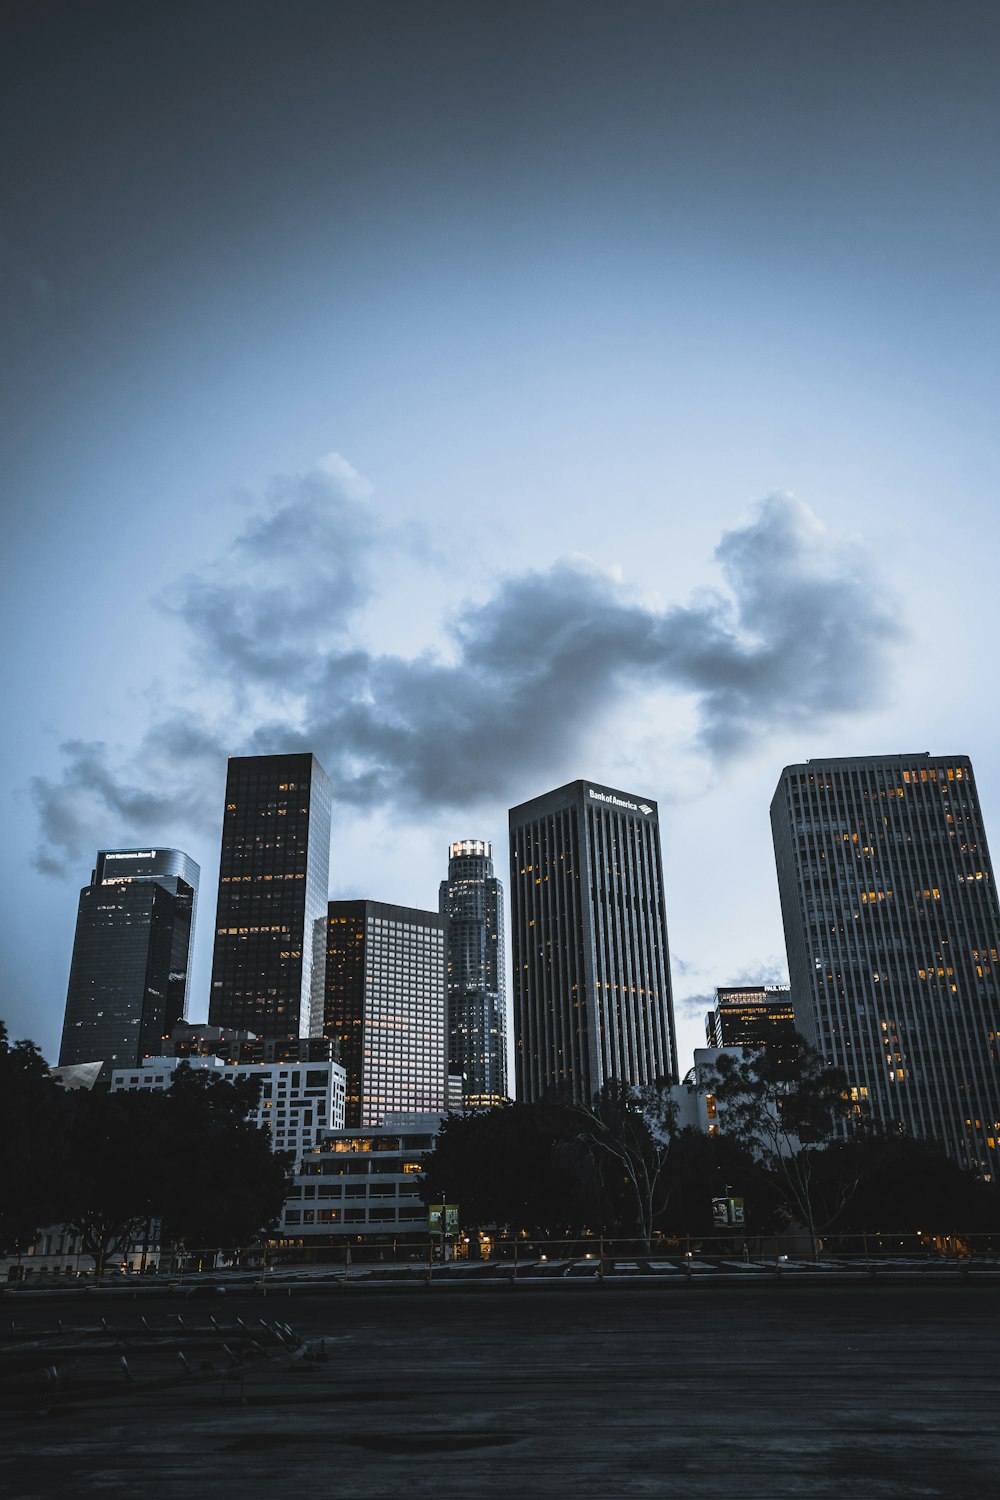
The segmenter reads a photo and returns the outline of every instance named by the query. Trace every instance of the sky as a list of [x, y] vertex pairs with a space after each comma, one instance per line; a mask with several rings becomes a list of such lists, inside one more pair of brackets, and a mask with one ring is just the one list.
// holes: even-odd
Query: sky
[[783, 765], [816, 757], [922, 751], [973, 756], [989, 834], [1000, 839], [1000, 752], [996, 732], [998, 220], [1000, 9], [968, 0], [615, 0], [485, 4], [262, 0], [14, 0], [0, 42], [0, 419], [3, 435], [3, 792], [9, 875], [0, 914], [6, 1024], [56, 1060], [79, 891], [100, 847], [173, 845], [200, 862], [203, 882], [189, 1015], [206, 1017], [226, 756], [312, 749], [335, 784], [330, 893], [435, 908], [451, 839], [488, 838], [505, 875], [508, 807], [580, 776], [659, 802], [681, 1073], [689, 1066], [714, 986], [786, 976], [767, 807]]

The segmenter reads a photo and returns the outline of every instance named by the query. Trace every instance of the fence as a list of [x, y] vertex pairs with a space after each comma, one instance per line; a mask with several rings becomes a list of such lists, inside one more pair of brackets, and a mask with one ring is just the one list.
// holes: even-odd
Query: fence
[[[252, 1282], [301, 1275], [351, 1276], [363, 1272], [432, 1277], [443, 1270], [494, 1273], [515, 1279], [520, 1276], [596, 1275], [608, 1276], [746, 1266], [780, 1269], [806, 1263], [820, 1267], [875, 1268], [899, 1261], [917, 1267], [1000, 1262], [1000, 1234], [918, 1231], [876, 1231], [820, 1237], [815, 1248], [805, 1232], [761, 1236], [729, 1231], [702, 1235], [656, 1236], [650, 1241], [595, 1235], [555, 1238], [476, 1231], [442, 1236], [341, 1238], [335, 1242], [270, 1241], [236, 1251], [211, 1247], [173, 1252], [152, 1247], [117, 1258], [106, 1268], [101, 1282], [190, 1285], [205, 1277], [229, 1277]], [[93, 1284], [96, 1278], [91, 1258], [80, 1253], [72, 1257], [30, 1256], [0, 1262], [0, 1274], [10, 1285]]]

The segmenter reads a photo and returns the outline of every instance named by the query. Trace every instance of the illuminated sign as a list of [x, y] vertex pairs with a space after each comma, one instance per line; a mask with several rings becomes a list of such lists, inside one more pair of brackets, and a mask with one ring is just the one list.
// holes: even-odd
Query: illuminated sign
[[105, 853], [105, 861], [125, 859], [147, 859], [154, 858], [158, 853], [157, 849], [148, 851], [136, 851], [109, 853]]
[[712, 1210], [713, 1224], [715, 1228], [726, 1228], [732, 1226], [739, 1226], [745, 1224], [745, 1200], [741, 1197], [717, 1197], [712, 1199]]
[[430, 1204], [428, 1208], [428, 1228], [431, 1233], [448, 1233], [457, 1232], [459, 1225], [459, 1208], [457, 1204]]
[[647, 816], [653, 809], [647, 804], [637, 804], [629, 800], [623, 799], [611, 794], [597, 791], [592, 788], [587, 788], [590, 799], [630, 811], [638, 811]]

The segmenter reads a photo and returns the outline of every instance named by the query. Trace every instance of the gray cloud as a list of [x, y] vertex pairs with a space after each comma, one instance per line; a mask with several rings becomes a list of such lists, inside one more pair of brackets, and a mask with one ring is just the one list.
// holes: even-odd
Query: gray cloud
[[787, 964], [783, 957], [772, 956], [767, 959], [759, 961], [738, 971], [728, 982], [735, 986], [764, 985], [788, 985]]
[[157, 720], [128, 760], [132, 769], [123, 771], [121, 754], [103, 741], [68, 741], [61, 744], [62, 766], [58, 779], [35, 777], [28, 783], [38, 817], [41, 842], [33, 860], [42, 874], [63, 875], [102, 845], [110, 847], [136, 839], [172, 845], [179, 839], [180, 831], [208, 823], [217, 818], [225, 780], [226, 757], [232, 752], [226, 741], [215, 736], [196, 716], [182, 712]]
[[376, 540], [380, 534], [376, 519], [364, 501], [367, 483], [336, 453], [310, 474], [273, 481], [263, 513], [253, 517], [228, 554], [210, 573], [189, 575], [161, 598], [162, 606], [183, 619], [196, 641], [200, 665], [219, 668], [230, 687], [296, 684], [297, 691], [307, 690], [322, 667], [323, 653], [342, 643], [353, 618], [371, 598]]
[[703, 1019], [711, 1011], [715, 1010], [715, 996], [714, 991], [710, 993], [695, 993], [681, 997], [675, 996], [675, 1006], [678, 1013], [685, 1017]]
[[[412, 658], [371, 652], [361, 641], [360, 628], [381, 551], [399, 544], [367, 503], [365, 481], [336, 454], [314, 473], [277, 483], [218, 568], [183, 579], [166, 606], [185, 623], [201, 671], [229, 702], [215, 704], [213, 722], [190, 711], [153, 724], [130, 773], [116, 774], [108, 747], [70, 743], [61, 779], [33, 783], [44, 837], [38, 863], [47, 868], [89, 846], [93, 812], [106, 813], [119, 838], [132, 829], [141, 838], [175, 815], [187, 826], [205, 810], [205, 786], [219, 783], [226, 754], [313, 748], [331, 775], [336, 796], [358, 809], [391, 806], [416, 813], [504, 799], [533, 775], [543, 783], [567, 773], [575, 753], [608, 710], [665, 688], [692, 698], [696, 708], [696, 749], [719, 763], [758, 744], [774, 731], [877, 707], [886, 692], [890, 650], [900, 634], [891, 606], [857, 554], [829, 536], [805, 506], [784, 495], [765, 499], [748, 523], [725, 534], [714, 554], [725, 586], [661, 611], [648, 607], [607, 576], [582, 564], [560, 561], [546, 570], [507, 577], [484, 602], [464, 605], [446, 624], [448, 654], [427, 652]], [[249, 704], [271, 707], [261, 723], [246, 722]], [[150, 756], [156, 767], [155, 790], [148, 790]]]

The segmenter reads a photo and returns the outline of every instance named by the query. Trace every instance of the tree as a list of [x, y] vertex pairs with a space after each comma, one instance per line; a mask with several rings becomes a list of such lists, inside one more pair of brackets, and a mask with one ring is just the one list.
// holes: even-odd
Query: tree
[[668, 1160], [663, 1204], [656, 1216], [655, 1227], [668, 1234], [710, 1235], [718, 1231], [712, 1213], [712, 1199], [731, 1195], [744, 1198], [746, 1217], [743, 1234], [771, 1233], [785, 1218], [780, 1212], [780, 1196], [772, 1172], [740, 1141], [725, 1135], [709, 1136], [700, 1128], [689, 1126], [677, 1132]]
[[818, 1173], [820, 1191], [827, 1190], [829, 1201], [836, 1201], [836, 1184], [845, 1179], [858, 1182], [857, 1190], [844, 1202], [830, 1226], [834, 1234], [858, 1235], [865, 1231], [914, 1233], [918, 1231], [943, 1236], [995, 1231], [1000, 1225], [1000, 1193], [994, 1185], [984, 1183], [976, 1174], [961, 1167], [935, 1142], [900, 1135], [882, 1136], [869, 1135], [829, 1147], [823, 1154]]
[[579, 1170], [581, 1163], [571, 1148], [575, 1129], [561, 1108], [537, 1104], [510, 1104], [498, 1109], [449, 1116], [444, 1122], [425, 1164], [421, 1188], [425, 1202], [458, 1202], [464, 1223], [471, 1226], [493, 1224], [557, 1235], [586, 1222], [593, 1207], [593, 1186]]
[[577, 1105], [573, 1109], [582, 1126], [578, 1139], [593, 1153], [596, 1169], [611, 1162], [619, 1170], [632, 1206], [632, 1219], [648, 1254], [651, 1247], [654, 1220], [669, 1196], [668, 1164], [677, 1133], [677, 1107], [666, 1079], [646, 1086], [628, 1086], [611, 1079], [598, 1091], [590, 1108]]
[[77, 1092], [74, 1096], [68, 1184], [60, 1217], [80, 1236], [85, 1251], [94, 1258], [99, 1278], [110, 1258], [125, 1251], [152, 1218], [161, 1220], [161, 1242], [191, 1248], [244, 1246], [277, 1221], [285, 1196], [288, 1162], [272, 1154], [268, 1137], [250, 1118], [256, 1107], [258, 1086], [255, 1080], [226, 1081], [214, 1073], [181, 1066], [168, 1091]]
[[745, 1049], [741, 1058], [722, 1052], [713, 1067], [700, 1071], [699, 1086], [714, 1094], [723, 1132], [743, 1142], [775, 1175], [782, 1188], [790, 1212], [808, 1230], [816, 1254], [819, 1234], [836, 1218], [860, 1180], [849, 1176], [840, 1182], [834, 1204], [819, 1191], [818, 1172], [823, 1146], [833, 1138], [836, 1120], [848, 1114], [846, 1074], [829, 1064], [799, 1035], [790, 1065], [786, 1042], [780, 1052], [773, 1044], [753, 1053]]
[[170, 1089], [158, 1098], [163, 1110], [158, 1121], [157, 1181], [153, 1197], [165, 1242], [183, 1244], [187, 1249], [244, 1246], [278, 1222], [285, 1197], [291, 1157], [272, 1152], [267, 1133], [258, 1128], [252, 1117], [258, 1104], [259, 1082], [252, 1078], [229, 1081], [208, 1071], [182, 1066], [176, 1071]]
[[24, 1040], [10, 1044], [4, 1023], [0, 1020], [0, 1253], [23, 1251], [33, 1242], [40, 1228], [58, 1218], [60, 1195], [65, 1169], [68, 1132], [67, 1099], [34, 1043]]
[[80, 1237], [85, 1252], [93, 1257], [99, 1280], [109, 1259], [125, 1251], [144, 1223], [157, 1212], [158, 1168], [162, 1138], [160, 1120], [163, 1110], [163, 1097], [146, 1091], [107, 1092], [81, 1089], [70, 1095], [71, 1115], [66, 1178], [59, 1217]]

